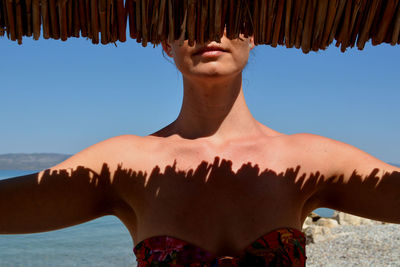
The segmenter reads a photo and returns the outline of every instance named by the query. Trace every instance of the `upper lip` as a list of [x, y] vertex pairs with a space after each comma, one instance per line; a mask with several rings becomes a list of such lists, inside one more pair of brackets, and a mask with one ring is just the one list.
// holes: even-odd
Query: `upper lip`
[[209, 45], [204, 47], [203, 47], [197, 50], [196, 50], [194, 54], [197, 54], [202, 53], [206, 51], [224, 51], [224, 52], [228, 51], [220, 46], [216, 45]]

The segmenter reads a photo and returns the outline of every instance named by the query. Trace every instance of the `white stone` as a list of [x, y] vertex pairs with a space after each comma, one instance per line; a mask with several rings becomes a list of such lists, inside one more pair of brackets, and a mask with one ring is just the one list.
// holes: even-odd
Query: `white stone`
[[316, 243], [324, 241], [330, 239], [334, 238], [333, 237], [329, 228], [328, 227], [314, 225], [307, 227], [304, 231], [304, 232], [306, 236], [306, 242], [307, 244], [312, 243]]
[[357, 216], [342, 212], [336, 211], [335, 211], [333, 216], [331, 217], [337, 221], [339, 225], [356, 225], [354, 226], [363, 225], [368, 225], [385, 224], [382, 222], [373, 220]]
[[338, 221], [334, 219], [328, 218], [321, 218], [315, 222], [315, 225], [321, 226], [329, 228], [333, 228], [339, 226]]

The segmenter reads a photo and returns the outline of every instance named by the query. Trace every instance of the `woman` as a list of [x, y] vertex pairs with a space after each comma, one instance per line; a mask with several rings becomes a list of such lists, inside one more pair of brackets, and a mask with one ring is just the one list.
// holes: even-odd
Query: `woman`
[[385, 163], [349, 145], [318, 136], [307, 134], [284, 135], [257, 122], [248, 110], [243, 96], [242, 73], [254, 44], [251, 37], [229, 40], [224, 36], [221, 41], [190, 47], [185, 41], [184, 45], [163, 43], [163, 50], [172, 58], [183, 77], [184, 97], [180, 114], [173, 123], [151, 135], [143, 137], [129, 135], [112, 138], [90, 147], [52, 168], [35, 174], [0, 182], [0, 233], [29, 233], [53, 230], [78, 224], [106, 215], [115, 215], [126, 225], [136, 245], [135, 251], [140, 266], [161, 263], [180, 266], [233, 266], [303, 266], [305, 261], [304, 236], [300, 231], [303, 222], [308, 213], [319, 207], [327, 207], [378, 220], [400, 223], [400, 169]]

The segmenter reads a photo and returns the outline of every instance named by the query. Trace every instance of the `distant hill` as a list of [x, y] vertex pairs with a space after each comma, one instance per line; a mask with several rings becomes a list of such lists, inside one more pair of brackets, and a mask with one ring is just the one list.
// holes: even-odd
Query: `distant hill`
[[0, 154], [0, 170], [40, 170], [49, 168], [65, 160], [71, 156], [71, 155], [52, 153], [38, 153], [30, 154], [17, 153], [13, 154]]

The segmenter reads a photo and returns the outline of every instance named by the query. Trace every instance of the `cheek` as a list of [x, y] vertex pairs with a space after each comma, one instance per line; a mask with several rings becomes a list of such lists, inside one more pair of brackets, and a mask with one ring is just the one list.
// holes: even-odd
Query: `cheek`
[[[249, 58], [249, 51], [250, 49], [246, 47], [242, 47], [239, 51], [238, 49], [234, 56], [235, 60], [238, 65], [244, 66], [246, 65]], [[246, 46], [248, 46], [247, 44]]]
[[178, 68], [179, 69], [190, 63], [191, 58], [190, 57], [190, 53], [186, 47], [175, 46], [174, 49], [174, 60], [175, 64]]
[[246, 41], [235, 40], [234, 47], [235, 52], [235, 56], [234, 56], [237, 60], [238, 61], [243, 61], [247, 62], [247, 61], [249, 57], [250, 50], [249, 41], [245, 40]]
[[181, 73], [187, 73], [193, 64], [193, 62], [189, 55], [182, 53], [177, 53], [174, 57], [174, 61], [177, 68]]

